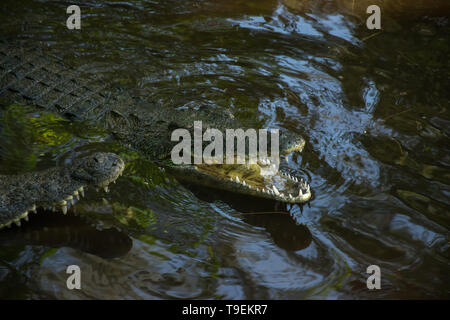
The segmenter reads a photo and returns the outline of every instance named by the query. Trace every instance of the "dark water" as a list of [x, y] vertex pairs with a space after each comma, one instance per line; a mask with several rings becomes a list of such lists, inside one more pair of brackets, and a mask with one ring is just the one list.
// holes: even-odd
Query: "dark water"
[[[304, 153], [288, 162], [292, 173], [309, 178], [315, 197], [307, 206], [289, 208], [291, 213], [263, 213], [281, 210], [272, 205], [181, 185], [151, 163], [107, 141], [105, 132], [79, 124], [71, 124], [53, 115], [35, 114], [17, 106], [1, 110], [0, 170], [2, 174], [31, 171], [62, 163], [70, 150], [89, 148], [116, 150], [127, 160], [126, 172], [108, 193], [92, 192], [72, 209], [67, 217], [41, 211], [25, 228], [0, 231], [0, 298], [258, 298], [281, 299], [323, 298], [450, 298], [450, 195], [449, 26], [447, 17], [421, 17], [396, 13], [383, 15], [383, 31], [367, 31], [363, 21], [343, 9], [319, 5], [299, 12], [277, 0], [252, 1], [236, 0], [180, 1], [81, 1], [82, 31], [70, 31], [65, 28], [66, 7], [79, 1], [2, 1], [0, 8], [1, 39], [23, 39], [46, 47], [69, 63], [144, 97], [177, 106], [207, 104], [231, 109], [241, 120], [271, 126], [283, 127], [303, 135], [308, 143]], [[75, 263], [82, 269], [82, 290], [69, 291], [66, 287], [66, 267]], [[374, 264], [381, 268], [381, 290], [366, 289], [367, 267]]]

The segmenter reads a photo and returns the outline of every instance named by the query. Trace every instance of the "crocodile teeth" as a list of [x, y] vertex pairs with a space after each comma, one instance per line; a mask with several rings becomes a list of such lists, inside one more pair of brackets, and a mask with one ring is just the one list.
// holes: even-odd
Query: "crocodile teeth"
[[109, 190], [108, 186], [106, 186], [103, 188], [106, 193], [110, 192], [109, 191]]
[[36, 206], [37, 205], [34, 205], [28, 210], [35, 213], [37, 213]]
[[67, 206], [65, 205], [62, 206], [62, 211], [65, 216], [67, 213]]
[[310, 193], [310, 186], [308, 184], [306, 191], [307, 189], [307, 193]]
[[78, 201], [80, 198], [78, 191], [75, 191], [73, 194]]
[[245, 186], [247, 186], [246, 182], [244, 181], [241, 183]]
[[83, 196], [84, 198], [84, 188], [82, 187], [79, 188], [79, 192], [82, 198]]
[[20, 220], [15, 220], [14, 222], [19, 228], [21, 225], [21, 224]]
[[289, 198], [292, 199], [294, 199], [294, 197], [290, 194], [289, 193]]
[[239, 183], [240, 183], [240, 181], [237, 175], [235, 181]]
[[23, 219], [28, 222], [29, 220], [28, 216], [25, 216]]
[[299, 196], [303, 196], [303, 193], [301, 189], [299, 191]]
[[273, 190], [276, 195], [280, 195], [279, 191], [278, 190], [275, 186], [273, 186]]
[[286, 159], [286, 163], [289, 163], [289, 159], [286, 155], [285, 161]]

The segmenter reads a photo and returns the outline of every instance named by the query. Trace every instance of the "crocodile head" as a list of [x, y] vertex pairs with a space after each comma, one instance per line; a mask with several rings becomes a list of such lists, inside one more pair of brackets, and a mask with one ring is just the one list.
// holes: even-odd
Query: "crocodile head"
[[[271, 156], [267, 159], [257, 154], [258, 162], [251, 164], [221, 164], [207, 163], [194, 165], [195, 161], [192, 156], [189, 164], [176, 164], [172, 162], [171, 155], [172, 151], [179, 141], [175, 142], [172, 139], [172, 133], [177, 129], [187, 130], [188, 134], [195, 139], [195, 121], [201, 121], [202, 138], [208, 129], [216, 129], [223, 133], [230, 129], [241, 129], [245, 131], [249, 128], [243, 125], [227, 110], [213, 108], [179, 109], [148, 107], [144, 103], [142, 109], [131, 113], [127, 109], [111, 112], [106, 116], [106, 122], [112, 131], [115, 138], [123, 144], [132, 148], [148, 159], [153, 160], [165, 168], [180, 181], [222, 190], [290, 203], [302, 203], [308, 201], [311, 197], [310, 187], [304, 179], [292, 176], [278, 167], [281, 158], [288, 159], [291, 153], [301, 152], [305, 145], [305, 140], [298, 134], [284, 130], [279, 130], [279, 149], [280, 157]], [[268, 137], [267, 152], [272, 149], [270, 143], [272, 139]], [[202, 141], [202, 151], [210, 142]], [[222, 154], [226, 155], [226, 143]], [[192, 147], [190, 154], [194, 154]]]
[[70, 168], [67, 168], [72, 179], [82, 182], [88, 185], [93, 185], [99, 187], [107, 187], [110, 183], [115, 181], [122, 173], [124, 169], [124, 162], [120, 157], [113, 153], [104, 153], [98, 152], [88, 156], [80, 158], [74, 160]]
[[122, 173], [124, 169], [124, 162], [120, 157], [112, 153], [106, 153], [99, 152], [73, 160], [70, 166], [52, 168], [42, 171], [27, 173], [19, 175], [4, 175], [0, 176], [0, 228], [11, 225], [13, 222], [20, 226], [21, 219], [28, 220], [28, 213], [35, 212], [37, 207], [48, 208], [52, 210], [59, 208], [66, 215], [68, 206], [73, 205], [80, 196], [84, 196], [85, 189], [91, 187], [107, 189], [108, 184], [116, 180]]
[[305, 145], [305, 140], [297, 134], [290, 132], [283, 132], [280, 136], [280, 157], [276, 159], [269, 157], [259, 157], [256, 163], [250, 164], [247, 158], [245, 164], [237, 164], [236, 157], [235, 158], [234, 164], [226, 164], [224, 158], [222, 164], [218, 164], [213, 161], [205, 161], [206, 163], [194, 165], [176, 165], [170, 164], [165, 166], [169, 172], [175, 175], [177, 179], [189, 183], [204, 186], [267, 199], [289, 203], [303, 203], [309, 201], [312, 195], [309, 184], [303, 178], [299, 178], [291, 175], [279, 167], [283, 159], [287, 162], [291, 154], [302, 151]]

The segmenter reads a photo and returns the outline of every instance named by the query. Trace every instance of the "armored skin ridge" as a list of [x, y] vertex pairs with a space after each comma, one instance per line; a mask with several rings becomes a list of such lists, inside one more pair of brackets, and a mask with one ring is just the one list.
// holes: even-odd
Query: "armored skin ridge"
[[[183, 128], [192, 133], [194, 121], [202, 121], [202, 131], [213, 128], [223, 132], [227, 129], [247, 129], [229, 110], [207, 105], [180, 108], [162, 105], [154, 101], [149, 101], [144, 97], [134, 97], [127, 91], [105, 84], [94, 76], [89, 76], [65, 65], [61, 60], [43, 52], [41, 48], [31, 48], [25, 44], [9, 43], [5, 44], [0, 41], [0, 105], [9, 105], [13, 103], [35, 107], [37, 109], [59, 114], [73, 121], [84, 120], [107, 129], [113, 138], [124, 146], [136, 151], [142, 156], [164, 168], [178, 179], [216, 189], [221, 189], [241, 194], [290, 203], [302, 203], [310, 200], [312, 194], [309, 184], [304, 178], [292, 176], [281, 167], [274, 166], [272, 158], [258, 157], [258, 164], [191, 164], [176, 165], [171, 160], [171, 151], [178, 142], [171, 141], [171, 134], [175, 129]], [[280, 152], [284, 165], [289, 158], [289, 154], [302, 151], [305, 141], [301, 136], [288, 130], [280, 129]], [[53, 170], [38, 176], [50, 175]], [[2, 192], [3, 201], [9, 201]], [[33, 201], [25, 201], [32, 207]], [[22, 213], [31, 207], [23, 207]]]
[[68, 206], [73, 205], [80, 197], [84, 196], [85, 190], [91, 187], [100, 188], [107, 188], [110, 183], [115, 181], [122, 173], [124, 169], [124, 162], [120, 157], [112, 153], [104, 153], [99, 152], [86, 156], [73, 160], [70, 166], [51, 168], [47, 170], [17, 175], [0, 175], [0, 229], [4, 227], [8, 227], [13, 223], [19, 226], [21, 225], [21, 219], [28, 220], [28, 213], [35, 212], [38, 207], [49, 208], [53, 210], [60, 208], [63, 213], [67, 213]]

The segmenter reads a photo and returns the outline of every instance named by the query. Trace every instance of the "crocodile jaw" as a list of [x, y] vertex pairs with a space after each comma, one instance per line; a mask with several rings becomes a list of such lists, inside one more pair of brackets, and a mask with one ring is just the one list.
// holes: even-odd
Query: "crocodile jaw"
[[39, 207], [49, 209], [52, 211], [56, 211], [59, 209], [63, 214], [67, 214], [68, 209], [70, 205], [74, 205], [76, 201], [80, 199], [80, 197], [84, 197], [84, 193], [85, 187], [81, 186], [73, 191], [71, 195], [66, 196], [59, 201], [55, 202], [48, 202], [36, 204], [31, 205], [21, 213], [19, 212], [13, 213], [14, 219], [11, 219], [4, 223], [0, 225], [0, 229], [6, 227], [10, 227], [13, 223], [20, 227], [21, 225], [21, 220], [28, 221], [28, 214], [33, 213], [37, 213], [37, 208]]
[[267, 199], [289, 203], [303, 203], [309, 201], [312, 195], [309, 184], [302, 178], [298, 178], [276, 169], [277, 168], [267, 159], [255, 164], [235, 164], [231, 165], [225, 164], [209, 164], [168, 166], [168, 171], [173, 173], [179, 180], [204, 186]]
[[[114, 160], [114, 166], [104, 168], [103, 166], [102, 170], [92, 169], [91, 174], [96, 173], [101, 174], [94, 180], [84, 180], [76, 177], [73, 173], [74, 168], [69, 169], [65, 168], [54, 168], [40, 172], [29, 173], [15, 177], [16, 182], [15, 189], [0, 197], [0, 229], [6, 227], [10, 227], [13, 223], [20, 227], [21, 220], [28, 221], [28, 214], [32, 212], [37, 213], [38, 207], [55, 211], [60, 210], [63, 214], [67, 214], [67, 209], [83, 196], [86, 189], [90, 187], [103, 188], [107, 193], [108, 189], [108, 185], [122, 175], [125, 166], [122, 160], [116, 155], [109, 153], [96, 153], [93, 155], [100, 155], [106, 157], [107, 160]], [[13, 178], [6, 176], [0, 176], [0, 184], [4, 180]], [[25, 181], [23, 190], [19, 187], [21, 179]], [[25, 192], [31, 185], [35, 186], [30, 192]]]

